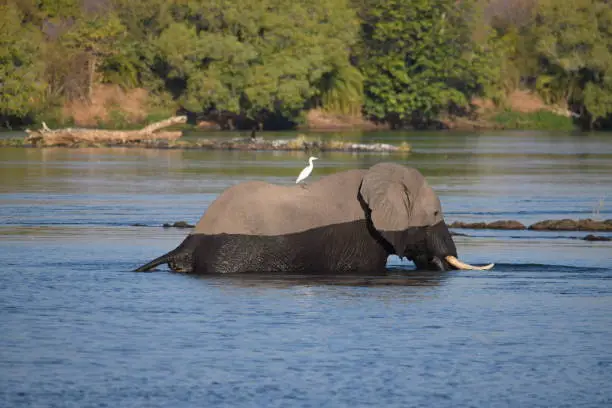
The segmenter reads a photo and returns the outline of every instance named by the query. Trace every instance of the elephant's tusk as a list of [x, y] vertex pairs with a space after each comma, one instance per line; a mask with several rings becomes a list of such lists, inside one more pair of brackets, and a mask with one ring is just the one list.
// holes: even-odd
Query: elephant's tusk
[[446, 256], [445, 259], [450, 265], [454, 266], [459, 269], [464, 270], [489, 270], [494, 267], [494, 263], [489, 264], [484, 266], [473, 266], [463, 262], [457, 259], [456, 257], [452, 256]]

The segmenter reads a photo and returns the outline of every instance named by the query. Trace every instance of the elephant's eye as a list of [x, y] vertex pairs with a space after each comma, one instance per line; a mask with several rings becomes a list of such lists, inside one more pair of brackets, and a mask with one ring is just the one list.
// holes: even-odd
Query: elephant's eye
[[439, 211], [437, 209], [434, 213], [434, 216], [438, 216], [439, 215]]

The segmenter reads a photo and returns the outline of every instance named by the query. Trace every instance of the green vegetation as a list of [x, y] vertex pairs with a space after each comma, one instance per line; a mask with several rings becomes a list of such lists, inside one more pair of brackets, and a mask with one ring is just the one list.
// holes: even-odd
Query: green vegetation
[[542, 130], [551, 130], [568, 131], [574, 129], [574, 125], [571, 118], [563, 116], [544, 110], [534, 112], [525, 113], [510, 111], [504, 111], [497, 114], [492, 118], [494, 122], [500, 125], [504, 128], [517, 129]]
[[[140, 120], [149, 121], [169, 113], [180, 111], [242, 127], [263, 126], [267, 128], [291, 127], [302, 122], [307, 111], [317, 108], [332, 114], [361, 116], [396, 127], [429, 127], [448, 117], [475, 117], [475, 98], [493, 102], [500, 113], [492, 117], [495, 123], [517, 128], [570, 128], [574, 123], [590, 129], [612, 129], [612, 8], [607, 0], [176, 0], [0, 0], [0, 127], [21, 126], [44, 120], [50, 123], [71, 123], [62, 108], [69, 103], [91, 104], [95, 87], [105, 83], [126, 89], [146, 89], [148, 105]], [[521, 115], [507, 111], [507, 98], [516, 89], [531, 90], [552, 106], [575, 113], [574, 120], [544, 111]], [[133, 119], [119, 108], [111, 107], [99, 126], [134, 127]]]
[[438, 0], [400, 0], [390, 1], [366, 0], [363, 5], [361, 41], [360, 66], [364, 74], [367, 97], [365, 105], [366, 113], [376, 118], [384, 118], [396, 125], [401, 125], [408, 121], [414, 125], [427, 124], [449, 110], [465, 110], [469, 105], [471, 96], [487, 96], [486, 92], [499, 76], [497, 53], [490, 33], [484, 33], [477, 39], [473, 38], [476, 30], [471, 25], [477, 9], [472, 1]]
[[499, 36], [510, 44], [511, 51], [508, 55], [510, 77], [525, 84], [536, 91], [548, 104], [555, 104], [573, 111], [578, 117], [578, 121], [584, 128], [612, 128], [612, 8], [608, 0], [516, 0], [511, 2], [517, 9], [494, 17], [492, 24], [496, 29]]
[[22, 12], [13, 4], [0, 4], [0, 117], [6, 121], [16, 118], [27, 117], [42, 108], [45, 86], [43, 75], [44, 66], [41, 60], [41, 50], [42, 44], [41, 33], [34, 27], [30, 25], [21, 26], [19, 23], [22, 18]]

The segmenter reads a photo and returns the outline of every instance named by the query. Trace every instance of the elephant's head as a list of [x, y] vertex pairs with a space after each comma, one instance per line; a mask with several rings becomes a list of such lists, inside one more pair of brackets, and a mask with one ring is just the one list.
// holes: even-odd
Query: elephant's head
[[482, 267], [471, 266], [458, 260], [456, 248], [443, 216], [440, 200], [422, 175], [418, 170], [391, 163], [381, 163], [371, 167], [364, 176], [359, 191], [359, 198], [367, 213], [373, 229], [381, 236], [389, 247], [389, 252], [413, 261], [419, 269], [441, 270], [460, 269], [490, 269], [493, 264]]

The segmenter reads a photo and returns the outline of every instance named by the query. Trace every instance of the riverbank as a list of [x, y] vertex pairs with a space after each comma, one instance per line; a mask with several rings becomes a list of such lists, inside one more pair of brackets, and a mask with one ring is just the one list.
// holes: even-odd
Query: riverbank
[[173, 117], [163, 121], [152, 124], [138, 130], [111, 130], [78, 128], [50, 129], [44, 122], [41, 129], [33, 131], [27, 130], [27, 136], [20, 138], [12, 138], [0, 139], [0, 147], [20, 147], [29, 148], [60, 147], [71, 148], [94, 147], [102, 148], [111, 147], [122, 147], [164, 149], [236, 150], [243, 151], [303, 151], [315, 153], [320, 152], [369, 152], [392, 153], [409, 153], [412, 146], [405, 142], [395, 145], [384, 143], [359, 143], [351, 141], [335, 140], [324, 140], [317, 136], [308, 136], [304, 134], [299, 134], [293, 138], [265, 139], [257, 136], [255, 132], [251, 133], [250, 137], [180, 139], [184, 132], [179, 131], [159, 131], [160, 129], [185, 123], [186, 117]]
[[[170, 103], [158, 101], [141, 88], [125, 90], [113, 85], [99, 85], [94, 88], [91, 102], [73, 101], [60, 108], [42, 115], [39, 120], [44, 121], [52, 128], [71, 127], [110, 130], [134, 130], [177, 114], [178, 107]], [[471, 112], [460, 115], [443, 115], [430, 123], [429, 129], [470, 131], [477, 130], [572, 130], [577, 128], [571, 113], [562, 107], [548, 105], [538, 96], [532, 92], [524, 90], [516, 90], [507, 96], [498, 106], [490, 101], [476, 98], [471, 101]], [[388, 123], [373, 121], [361, 115], [345, 115], [331, 113], [321, 109], [312, 109], [305, 112], [302, 123], [294, 123], [278, 121], [269, 121], [262, 125], [264, 130], [333, 131], [356, 131], [391, 130], [392, 126]], [[183, 131], [250, 131], [257, 124], [245, 117], [223, 112], [209, 115], [191, 114], [189, 121], [174, 128]], [[409, 125], [404, 130], [414, 130]]]

